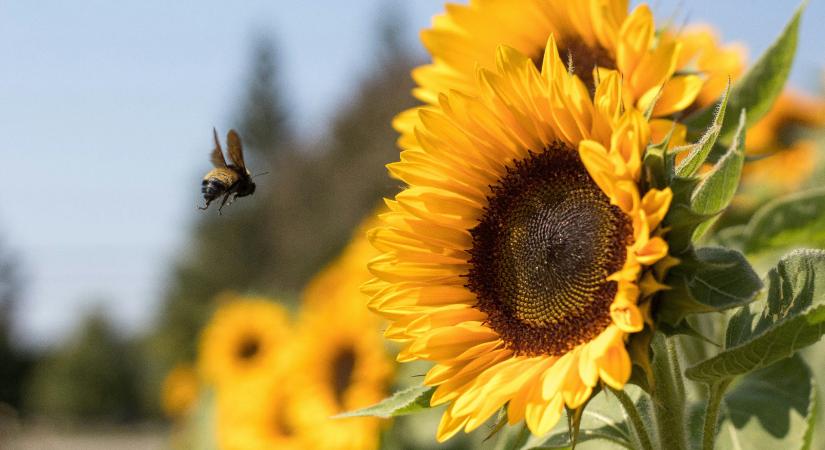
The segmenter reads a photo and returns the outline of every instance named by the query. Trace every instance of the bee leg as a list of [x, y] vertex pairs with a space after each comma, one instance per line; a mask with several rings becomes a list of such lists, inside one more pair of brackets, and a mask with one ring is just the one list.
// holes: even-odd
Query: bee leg
[[206, 210], [209, 206], [211, 202], [211, 200], [207, 200], [205, 203], [205, 205], [201, 207], [202, 206], [198, 206], [198, 209], [202, 210]]
[[227, 204], [227, 201], [230, 197], [231, 193], [227, 192], [222, 199], [221, 204], [218, 211], [219, 211], [219, 215], [222, 215], [221, 211], [223, 207]]

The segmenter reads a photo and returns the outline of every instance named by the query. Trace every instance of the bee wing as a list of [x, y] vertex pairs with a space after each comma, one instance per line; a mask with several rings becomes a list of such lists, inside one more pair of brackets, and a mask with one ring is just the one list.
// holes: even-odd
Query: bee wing
[[213, 134], [215, 146], [212, 151], [210, 156], [210, 160], [214, 167], [226, 167], [227, 165], [225, 160], [223, 154], [217, 133], [213, 126]]
[[229, 156], [232, 163], [241, 169], [245, 171], [245, 164], [244, 160], [241, 140], [239, 134], [234, 129], [230, 129], [227, 135], [228, 151]]

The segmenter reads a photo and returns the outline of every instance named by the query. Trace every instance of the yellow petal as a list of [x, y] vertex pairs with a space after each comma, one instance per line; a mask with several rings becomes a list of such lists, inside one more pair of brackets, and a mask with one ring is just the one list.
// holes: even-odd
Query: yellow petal
[[655, 230], [668, 212], [673, 196], [672, 191], [669, 187], [663, 190], [653, 189], [649, 190], [641, 200], [641, 206], [645, 213], [648, 223], [649, 229]]
[[670, 140], [668, 148], [672, 148], [686, 144], [687, 127], [683, 124], [669, 120], [663, 119], [652, 119], [649, 123], [651, 134], [651, 144], [658, 144], [665, 140], [669, 134], [670, 136]]
[[624, 212], [629, 215], [633, 214], [638, 209], [640, 202], [638, 188], [635, 182], [627, 180], [619, 180], [613, 186], [613, 190], [609, 195], [612, 204], [616, 205]]
[[590, 175], [602, 191], [609, 196], [613, 190], [613, 180], [611, 176], [614, 172], [614, 167], [613, 163], [608, 156], [607, 150], [599, 142], [588, 140], [584, 140], [579, 145], [579, 154], [582, 162]]
[[652, 237], [643, 247], [636, 250], [637, 259], [640, 264], [647, 265], [651, 265], [663, 258], [667, 255], [668, 249], [667, 243], [660, 237]]
[[444, 442], [461, 430], [469, 419], [469, 417], [453, 417], [450, 406], [448, 407], [443, 414], [442, 418], [437, 429], [436, 438], [438, 442]]
[[621, 28], [619, 42], [617, 52], [617, 65], [620, 71], [625, 74], [631, 74], [636, 68], [643, 54], [647, 52], [654, 35], [654, 21], [652, 13], [647, 5], [642, 4], [637, 7], [624, 22]]
[[630, 376], [632, 367], [629, 356], [623, 344], [611, 346], [600, 360], [600, 376], [603, 381], [611, 387], [615, 389], [622, 389], [626, 383]]
[[528, 426], [532, 433], [538, 436], [544, 435], [554, 427], [562, 415], [564, 403], [562, 394], [558, 394], [548, 402], [532, 402], [527, 405], [525, 413], [525, 419]]
[[615, 346], [617, 342], [622, 345], [624, 333], [615, 325], [609, 325], [601, 334], [591, 341], [580, 346], [581, 355], [577, 369], [582, 380], [587, 386], [595, 386], [599, 378], [600, 370], [599, 361], [611, 346]]
[[571, 363], [571, 367], [564, 376], [564, 381], [561, 389], [563, 397], [567, 406], [574, 409], [580, 406], [589, 398], [592, 391], [592, 387], [587, 385], [583, 382], [577, 369], [579, 358], [582, 352], [573, 352], [574, 357]]
[[638, 307], [633, 303], [626, 301], [617, 301], [612, 304], [611, 303], [610, 312], [613, 323], [623, 331], [627, 333], [633, 333], [641, 331], [644, 326], [644, 319]]
[[[659, 90], [674, 72], [679, 53], [681, 49], [681, 44], [676, 42], [668, 42], [658, 46], [652, 51], [645, 54], [631, 76], [630, 81], [635, 94], [640, 96], [653, 89]], [[639, 110], [643, 110], [640, 104]]]
[[529, 380], [525, 382], [525, 386], [513, 396], [508, 405], [508, 422], [512, 425], [519, 422], [524, 419], [526, 408], [529, 401], [536, 396], [541, 397], [541, 391], [542, 387], [541, 378], [544, 373], [555, 363], [558, 357], [538, 357], [538, 362], [532, 367]]
[[[653, 111], [653, 116], [666, 116], [686, 109], [693, 104], [703, 87], [703, 81], [698, 75], [687, 75], [672, 78], [665, 83], [660, 96], [655, 105]], [[640, 105], [640, 109], [647, 110], [647, 106]]]

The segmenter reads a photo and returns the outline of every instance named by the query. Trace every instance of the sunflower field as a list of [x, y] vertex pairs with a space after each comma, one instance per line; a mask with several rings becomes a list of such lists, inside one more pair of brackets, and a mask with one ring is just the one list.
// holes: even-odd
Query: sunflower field
[[[3, 357], [0, 440], [49, 415], [131, 427], [140, 422], [162, 430], [162, 447], [175, 450], [628, 449], [646, 450], [825, 449], [825, 204], [825, 95], [786, 86], [810, 4], [781, 4], [785, 28], [760, 30], [772, 37], [763, 53], [750, 58], [744, 45], [723, 40], [724, 30], [686, 18], [661, 19], [649, 4], [624, 0], [470, 0], [445, 5], [419, 34], [424, 60], [406, 51], [391, 25], [382, 29], [375, 53], [380, 69], [365, 76], [322, 137], [306, 144], [288, 130], [289, 109], [273, 90], [276, 52], [264, 41], [260, 44], [225, 163], [217, 131], [212, 163], [259, 187], [257, 194], [241, 194], [234, 178], [202, 181], [220, 183], [232, 205], [214, 205], [194, 222], [185, 251], [175, 255], [151, 330], [126, 342], [104, 318], [94, 316], [62, 352], [28, 357], [10, 347], [0, 307], [0, 353]], [[11, 448], [53, 448], [41, 443], [10, 439]], [[242, 139], [248, 165], [271, 171], [259, 179], [243, 165]], [[0, 281], [11, 279], [0, 250]]]

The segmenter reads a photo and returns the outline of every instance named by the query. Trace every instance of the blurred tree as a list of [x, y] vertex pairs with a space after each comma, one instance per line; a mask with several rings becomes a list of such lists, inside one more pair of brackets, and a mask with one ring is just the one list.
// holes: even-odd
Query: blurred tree
[[274, 231], [280, 244], [279, 259], [281, 263], [272, 279], [278, 286], [294, 292], [300, 289], [316, 271], [341, 251], [357, 224], [377, 207], [382, 197], [393, 194], [399, 184], [387, 176], [385, 165], [398, 159], [397, 134], [391, 127], [392, 117], [415, 104], [410, 95], [413, 84], [409, 74], [415, 59], [399, 37], [405, 35], [403, 18], [399, 11], [384, 4], [379, 20], [373, 66], [357, 84], [353, 94], [333, 117], [329, 131], [303, 151], [304, 162], [297, 170], [285, 172], [282, 186], [275, 190], [276, 199], [268, 205], [282, 222]]
[[[273, 40], [265, 35], [258, 35], [253, 44], [252, 65], [241, 109], [236, 113], [239, 133], [243, 136], [245, 149], [249, 154], [251, 163], [255, 159], [260, 163], [277, 167], [277, 162], [292, 151], [291, 147], [285, 144], [291, 140], [291, 134], [286, 124], [287, 115], [280, 97], [280, 83], [277, 70], [277, 54]], [[259, 163], [252, 166], [259, 169]]]
[[0, 362], [0, 403], [6, 403], [19, 411], [21, 405], [23, 384], [31, 368], [33, 357], [14, 345], [11, 334], [12, 320], [15, 306], [19, 298], [21, 287], [21, 281], [18, 267], [18, 260], [6, 246], [4, 242], [0, 241]]
[[138, 371], [140, 364], [136, 357], [139, 353], [116, 333], [101, 312], [96, 312], [88, 316], [77, 332], [66, 344], [35, 365], [25, 401], [30, 412], [55, 419], [76, 420], [124, 421], [139, 418], [142, 412], [138, 396]]

